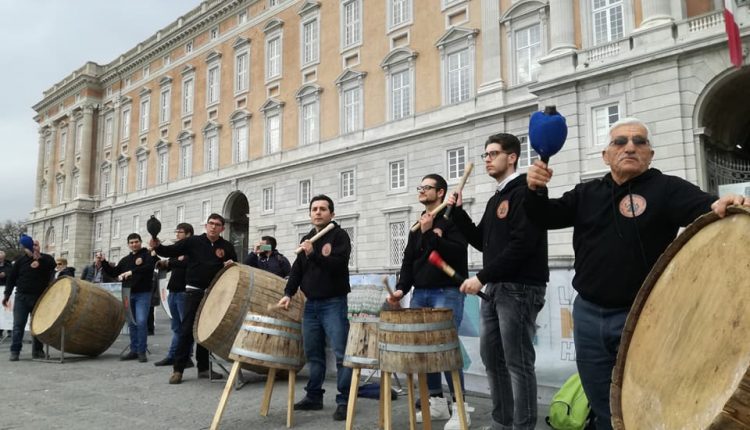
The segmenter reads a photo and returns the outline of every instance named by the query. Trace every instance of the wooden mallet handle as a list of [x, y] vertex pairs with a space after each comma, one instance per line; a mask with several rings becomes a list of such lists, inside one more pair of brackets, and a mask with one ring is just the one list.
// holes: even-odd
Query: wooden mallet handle
[[278, 304], [268, 304], [267, 306], [267, 310], [268, 312], [277, 311], [286, 311], [287, 309], [277, 303]]
[[[326, 227], [321, 230], [311, 238], [308, 240], [312, 243], [313, 243], [319, 239], [334, 228], [335, 228], [335, 224], [333, 223], [329, 223]], [[295, 250], [295, 254], [300, 254], [304, 249], [300, 246]]]
[[[440, 269], [447, 275], [456, 282], [460, 284], [466, 279], [459, 274], [449, 265], [444, 261], [437, 251], [432, 251], [428, 258], [429, 263], [436, 267]], [[489, 297], [481, 291], [479, 291], [475, 294], [486, 301], [491, 301]]]
[[[467, 181], [469, 176], [472, 171], [474, 166], [472, 162], [469, 162], [466, 167], [463, 175], [456, 189], [453, 193], [454, 196], [457, 200], [459, 192], [461, 193]], [[451, 213], [454, 206], [448, 206], [443, 216], [446, 219], [450, 219]]]
[[[434, 216], [447, 206], [447, 202], [442, 202], [442, 203], [430, 212], [430, 214]], [[420, 229], [420, 223], [418, 220], [411, 228], [411, 232], [415, 232]]]

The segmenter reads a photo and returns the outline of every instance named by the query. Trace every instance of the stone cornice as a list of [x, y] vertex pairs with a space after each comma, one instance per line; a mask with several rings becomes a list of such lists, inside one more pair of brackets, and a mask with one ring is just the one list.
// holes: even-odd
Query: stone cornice
[[[58, 87], [58, 85], [53, 86], [51, 90], [46, 92], [43, 100], [32, 106], [35, 111], [41, 114], [46, 109], [59, 103], [66, 98], [71, 96], [88, 86], [94, 87], [100, 89], [101, 87], [99, 79], [94, 75], [84, 73], [77, 76], [70, 82], [62, 84]], [[41, 118], [43, 121], [43, 116]]]

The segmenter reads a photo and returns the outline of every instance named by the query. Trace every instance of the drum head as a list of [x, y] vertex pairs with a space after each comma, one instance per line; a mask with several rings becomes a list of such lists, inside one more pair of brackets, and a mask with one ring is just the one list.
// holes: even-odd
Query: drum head
[[[721, 220], [714, 213], [703, 216], [685, 230], [665, 251], [647, 278], [628, 317], [613, 378], [611, 403], [615, 428], [636, 429], [689, 429], [728, 428], [720, 423], [737, 413], [737, 406], [733, 404], [738, 393], [747, 396], [744, 378], [750, 365], [750, 233], [750, 211], [733, 207], [732, 214]], [[746, 408], [739, 415], [750, 416]], [[731, 428], [750, 428], [745, 426]]]
[[72, 295], [74, 278], [64, 277], [59, 279], [50, 286], [39, 299], [34, 309], [31, 324], [31, 332], [35, 335], [42, 334], [52, 327], [60, 318], [63, 313], [67, 308]]
[[241, 265], [231, 265], [222, 269], [216, 276], [210, 292], [204, 300], [198, 321], [196, 327], [197, 342], [202, 342], [209, 338], [219, 327], [233, 302], [240, 277]]

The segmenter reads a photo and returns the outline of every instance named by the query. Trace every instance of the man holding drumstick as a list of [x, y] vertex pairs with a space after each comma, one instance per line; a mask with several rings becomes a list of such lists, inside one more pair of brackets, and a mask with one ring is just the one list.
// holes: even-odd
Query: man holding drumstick
[[546, 284], [549, 277], [547, 254], [547, 236], [545, 231], [532, 225], [528, 220], [522, 206], [527, 178], [516, 171], [520, 150], [520, 141], [513, 134], [499, 133], [489, 137], [485, 144], [485, 151], [482, 155], [487, 173], [498, 183], [495, 193], [488, 201], [481, 222], [476, 226], [461, 206], [461, 196], [448, 198], [449, 204], [457, 204], [453, 221], [476, 249], [483, 252], [483, 269], [460, 285], [463, 293], [475, 294], [486, 284], [486, 293], [492, 300], [481, 302], [480, 354], [487, 373], [493, 405], [491, 429], [534, 430], [537, 417], [537, 385], [534, 367], [535, 355], [533, 340], [536, 329], [536, 318], [545, 301]]
[[[181, 384], [184, 370], [188, 365], [193, 342], [193, 327], [197, 311], [205, 292], [214, 276], [226, 265], [236, 261], [237, 257], [234, 247], [231, 243], [220, 236], [224, 229], [225, 221], [221, 215], [212, 212], [209, 216], [205, 225], [205, 233], [198, 236], [190, 236], [169, 246], [162, 245], [158, 239], [152, 238], [149, 245], [158, 255], [168, 257], [176, 257], [183, 256], [187, 257], [187, 265], [184, 308], [184, 313], [181, 326], [181, 331], [175, 352], [173, 371], [169, 381], [170, 384]], [[221, 379], [223, 375], [209, 370], [209, 359], [207, 350], [200, 348], [196, 348], [196, 357], [198, 374], [199, 378]]]
[[[433, 214], [433, 210], [441, 205], [447, 193], [447, 183], [443, 177], [437, 174], [428, 174], [422, 178], [421, 184], [416, 187], [419, 201], [425, 208], [419, 220], [419, 228], [410, 232], [402, 261], [399, 280], [393, 293], [387, 299], [390, 304], [397, 304], [406, 293], [414, 286], [414, 290], [410, 303], [410, 308], [447, 308], [453, 310], [453, 320], [457, 330], [462, 320], [465, 295], [459, 291], [459, 284], [439, 269], [428, 262], [428, 257], [432, 251], [438, 251], [450, 266], [465, 278], [468, 272], [467, 259], [467, 242], [451, 221], [444, 218], [445, 208]], [[429, 373], [427, 383], [430, 394], [429, 405], [431, 420], [448, 420], [452, 415], [443, 393], [440, 373]], [[458, 429], [459, 421], [457, 412], [454, 405], [452, 419], [446, 424], [445, 429]], [[445, 372], [450, 391], [455, 401], [455, 393], [450, 372]], [[459, 370], [460, 381], [463, 386], [463, 371]], [[423, 421], [421, 411], [417, 416], [417, 422]], [[428, 403], [423, 403], [422, 408], [426, 407]]]
[[[309, 213], [313, 229], [303, 238], [300, 247], [302, 249], [294, 263], [285, 290], [285, 296], [278, 302], [278, 306], [287, 309], [294, 294], [301, 288], [307, 299], [305, 303], [302, 326], [304, 351], [310, 370], [310, 378], [305, 388], [306, 396], [294, 405], [294, 410], [323, 410], [323, 391], [322, 387], [326, 372], [325, 339], [329, 337], [336, 359], [338, 393], [336, 397], [337, 407], [333, 415], [334, 420], [341, 421], [346, 420], [349, 388], [351, 383], [352, 369], [343, 366], [343, 362], [349, 329], [347, 296], [350, 290], [348, 265], [352, 246], [348, 234], [332, 221], [334, 214], [334, 203], [327, 195], [317, 195], [310, 200]], [[313, 242], [312, 237], [332, 223], [335, 227]]]
[[627, 315], [643, 282], [658, 258], [676, 236], [679, 228], [688, 225], [700, 215], [712, 210], [722, 217], [726, 214], [726, 207], [733, 204], [750, 206], [750, 198], [737, 195], [728, 195], [718, 199], [681, 178], [665, 175], [650, 166], [654, 153], [650, 132], [646, 124], [636, 118], [623, 118], [613, 124], [609, 131], [609, 142], [596, 142], [607, 145], [602, 151], [602, 159], [611, 170], [603, 178], [579, 184], [560, 198], [549, 199], [546, 187], [552, 177], [552, 170], [543, 162], [537, 161], [528, 170], [525, 209], [532, 222], [544, 228], [553, 229], [573, 227], [573, 246], [575, 255], [573, 287], [578, 293], [573, 306], [574, 338], [577, 364], [584, 390], [596, 417], [597, 430], [611, 429], [610, 392], [611, 375], [616, 363], [618, 347]]

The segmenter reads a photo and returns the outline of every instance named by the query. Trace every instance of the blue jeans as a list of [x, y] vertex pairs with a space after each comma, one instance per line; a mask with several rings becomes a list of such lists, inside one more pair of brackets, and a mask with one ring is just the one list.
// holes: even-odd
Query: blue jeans
[[578, 295], [575, 300], [573, 309], [574, 337], [577, 365], [584, 391], [589, 401], [596, 418], [596, 429], [601, 430], [612, 430], [610, 403], [609, 405], [611, 376], [616, 363], [616, 359], [622, 333], [629, 308], [616, 308], [612, 309], [604, 308], [583, 299]]
[[535, 352], [533, 342], [536, 330], [536, 318], [545, 301], [545, 286], [529, 285], [514, 283], [489, 283], [486, 287], [486, 293], [492, 300], [491, 302], [481, 301], [480, 353], [488, 379], [493, 406], [492, 415], [492, 430], [534, 430], [537, 418], [537, 385], [535, 373]]
[[[26, 324], [27, 324], [28, 318], [40, 296], [36, 294], [26, 294], [16, 292], [13, 307], [13, 326], [10, 351], [13, 353], [20, 353]], [[32, 351], [36, 353], [41, 353], [43, 349], [43, 345], [36, 337], [32, 337]]]
[[349, 321], [347, 315], [347, 296], [342, 296], [325, 299], [309, 300], [305, 303], [303, 320], [302, 324], [304, 351], [309, 366], [310, 378], [305, 389], [310, 400], [322, 402], [324, 390], [322, 388], [326, 373], [325, 341], [327, 336], [336, 358], [337, 380], [338, 393], [336, 397], [336, 405], [347, 405], [351, 381], [352, 369], [343, 366], [343, 361], [349, 329]]
[[141, 353], [145, 353], [147, 348], [147, 328], [148, 316], [150, 311], [151, 301], [151, 292], [144, 292], [142, 293], [131, 293], [130, 298], [130, 303], [135, 323], [129, 323], [130, 346], [131, 352]]
[[[424, 288], [415, 288], [410, 302], [410, 308], [445, 308], [453, 310], [453, 320], [457, 331], [460, 326], [463, 316], [464, 300], [465, 294], [461, 293], [458, 288], [436, 288], [432, 289]], [[428, 373], [427, 378], [428, 389], [431, 395], [443, 395], [442, 386], [440, 373]], [[455, 399], [455, 393], [451, 372], [444, 372], [445, 377], [450, 391]], [[464, 387], [464, 378], [463, 371], [459, 368], [459, 374], [462, 391]]]
[[168, 305], [171, 316], [171, 330], [173, 333], [172, 339], [167, 356], [170, 359], [174, 359], [180, 332], [181, 325], [185, 314], [185, 292], [174, 292], [170, 291], [168, 297]]

